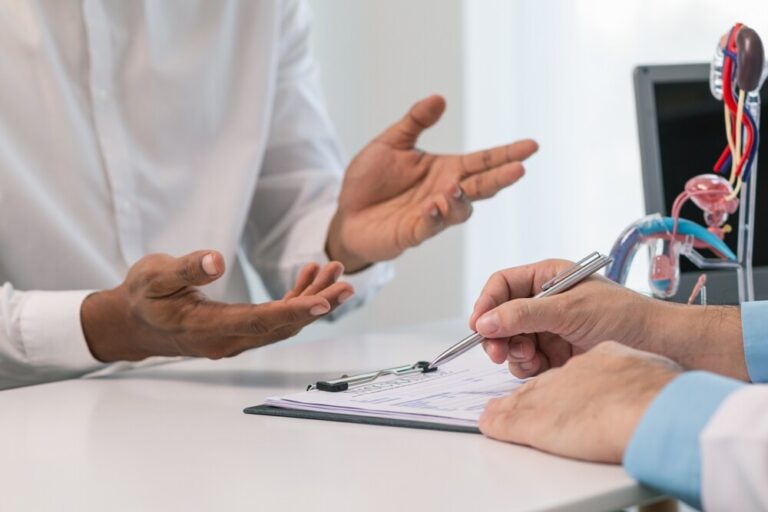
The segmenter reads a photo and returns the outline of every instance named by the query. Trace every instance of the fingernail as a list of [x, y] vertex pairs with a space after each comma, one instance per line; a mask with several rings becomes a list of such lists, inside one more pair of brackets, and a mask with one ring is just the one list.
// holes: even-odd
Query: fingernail
[[218, 270], [215, 263], [213, 254], [209, 253], [203, 257], [202, 262], [202, 267], [206, 274], [213, 276], [218, 274]]
[[527, 371], [532, 370], [534, 366], [533, 362], [521, 362], [523, 363], [519, 363], [519, 368], [522, 370]]
[[491, 335], [495, 333], [499, 330], [499, 323], [498, 314], [495, 312], [491, 312], [480, 317], [476, 324], [478, 331], [485, 335]]
[[457, 200], [461, 198], [463, 195], [463, 191], [460, 186], [457, 185], [453, 193], [453, 198]]
[[339, 304], [342, 304], [349, 300], [352, 296], [353, 292], [349, 291], [345, 291], [340, 294], [337, 300], [338, 300]]
[[321, 304], [320, 304], [313, 306], [310, 310], [310, 314], [314, 316], [319, 316], [324, 314], [328, 312], [329, 310], [330, 309], [326, 306]]
[[519, 342], [512, 344], [509, 348], [510, 355], [516, 358], [521, 358], [524, 356], [523, 347], [522, 343]]
[[435, 206], [434, 205], [430, 211], [430, 216], [434, 218], [438, 218], [439, 216], [439, 211], [437, 207]]
[[334, 281], [337, 281], [341, 276], [343, 272], [343, 268], [338, 268], [334, 274]]

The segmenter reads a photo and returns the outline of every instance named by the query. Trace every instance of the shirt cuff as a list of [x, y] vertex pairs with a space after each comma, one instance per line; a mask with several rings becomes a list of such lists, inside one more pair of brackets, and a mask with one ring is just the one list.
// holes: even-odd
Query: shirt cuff
[[744, 302], [741, 307], [741, 314], [743, 338], [745, 358], [749, 375], [752, 382], [768, 382], [768, 301]]
[[643, 416], [629, 443], [623, 461], [626, 471], [637, 480], [666, 494], [676, 497], [697, 508], [701, 508], [701, 473], [700, 434], [722, 401], [733, 392], [746, 384], [742, 382], [701, 371], [684, 373], [668, 384], [654, 400]]
[[41, 372], [81, 374], [99, 368], [104, 364], [94, 358], [89, 349], [82, 329], [80, 312], [82, 301], [94, 291], [27, 291], [20, 319], [20, 333], [25, 352], [31, 365]]

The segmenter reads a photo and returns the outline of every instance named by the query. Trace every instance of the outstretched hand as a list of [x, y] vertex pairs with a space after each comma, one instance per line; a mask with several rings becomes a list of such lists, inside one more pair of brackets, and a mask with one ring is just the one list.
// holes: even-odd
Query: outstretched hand
[[179, 258], [163, 254], [153, 254], [140, 259], [129, 271], [124, 282], [116, 288], [95, 293], [86, 298], [81, 308], [81, 320], [86, 340], [93, 356], [104, 362], [140, 360], [152, 356], [191, 356], [213, 358], [229, 357], [248, 349], [261, 346], [293, 336], [310, 323], [332, 311], [351, 296], [353, 291], [349, 284], [337, 281], [344, 269], [339, 262], [330, 262], [322, 268], [315, 264], [304, 266], [295, 285], [281, 300], [260, 304], [228, 304], [209, 300], [199, 288], [220, 278], [225, 272], [223, 257], [217, 251], [198, 251]]
[[352, 161], [347, 169], [339, 199], [338, 209], [328, 234], [327, 250], [330, 257], [344, 263], [348, 271], [355, 271], [371, 263], [395, 258], [407, 249], [416, 246], [449, 226], [464, 222], [471, 214], [473, 201], [490, 198], [522, 177], [525, 171], [521, 162], [538, 150], [535, 141], [525, 140], [473, 153], [442, 155], [425, 152], [415, 147], [420, 134], [440, 120], [446, 106], [443, 97], [434, 95], [417, 102], [402, 119], [391, 126], [365, 147]]

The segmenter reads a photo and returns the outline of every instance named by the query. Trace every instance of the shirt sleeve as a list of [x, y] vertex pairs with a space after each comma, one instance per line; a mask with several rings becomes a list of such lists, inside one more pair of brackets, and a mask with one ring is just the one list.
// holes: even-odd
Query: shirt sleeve
[[702, 481], [702, 501], [706, 511], [768, 511], [768, 385], [748, 385], [730, 395], [717, 410], [701, 435]]
[[745, 358], [749, 375], [752, 382], [768, 383], [768, 301], [742, 303], [741, 310], [742, 328]]
[[80, 376], [105, 366], [91, 355], [81, 327], [80, 315], [81, 303], [92, 291], [16, 291], [9, 282], [2, 286], [0, 297], [0, 389]]
[[701, 508], [701, 461], [700, 436], [710, 419], [723, 401], [730, 395], [747, 384], [706, 372], [695, 371], [682, 374], [666, 386], [650, 405], [633, 435], [624, 456], [624, 467], [628, 473], [642, 483], [683, 501], [697, 508]]
[[[316, 66], [309, 45], [310, 23], [308, 8], [303, 1], [281, 2], [280, 36], [278, 62], [268, 141], [260, 175], [255, 191], [244, 235], [243, 246], [250, 262], [260, 276], [272, 297], [279, 298], [292, 287], [302, 266], [310, 262], [327, 262], [325, 247], [328, 229], [336, 208], [344, 165], [332, 125], [321, 96]], [[391, 263], [381, 263], [346, 278], [356, 289], [355, 297], [343, 306], [345, 310], [360, 304], [391, 278], [393, 274]]]

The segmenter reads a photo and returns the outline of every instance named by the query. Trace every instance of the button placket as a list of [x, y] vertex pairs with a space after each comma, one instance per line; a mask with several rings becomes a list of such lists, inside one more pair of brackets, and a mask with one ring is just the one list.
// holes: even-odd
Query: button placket
[[120, 61], [115, 56], [117, 39], [120, 35], [111, 30], [108, 17], [101, 2], [90, 0], [85, 0], [84, 5], [85, 23], [90, 61], [90, 87], [96, 133], [101, 149], [102, 159], [110, 184], [119, 246], [126, 264], [131, 265], [143, 255], [142, 235], [140, 213], [137, 207], [136, 196], [135, 178], [128, 152], [127, 140], [117, 104], [113, 99], [115, 91], [114, 82], [116, 76], [115, 63]]

